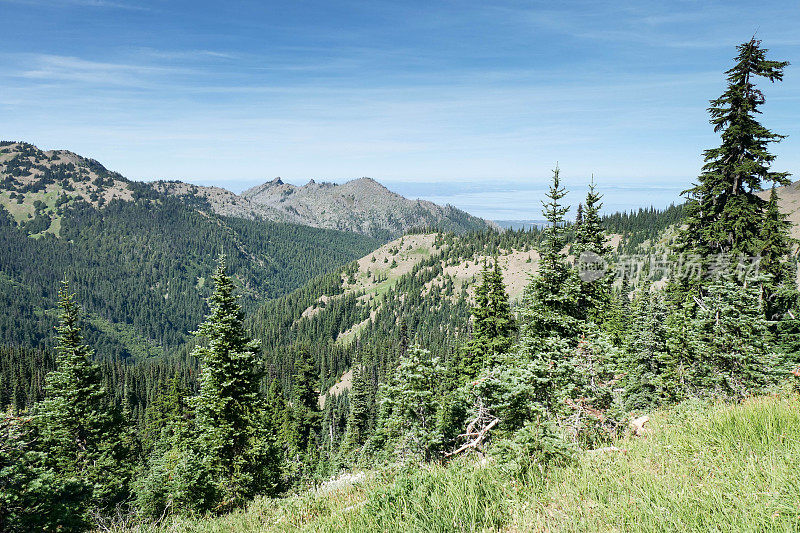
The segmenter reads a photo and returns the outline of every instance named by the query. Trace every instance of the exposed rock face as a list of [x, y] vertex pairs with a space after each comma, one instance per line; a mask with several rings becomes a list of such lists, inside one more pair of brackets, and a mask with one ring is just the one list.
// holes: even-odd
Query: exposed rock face
[[494, 227], [493, 223], [474, 217], [451, 206], [440, 206], [424, 200], [411, 200], [392, 192], [371, 178], [361, 178], [339, 185], [311, 180], [307, 185], [299, 187], [284, 183], [279, 177], [271, 181], [243, 192], [241, 196], [253, 204], [284, 212], [287, 221], [295, 221], [312, 226], [352, 231], [382, 238], [397, 236], [412, 228], [434, 227], [457, 232]]
[[359, 233], [388, 241], [414, 228], [435, 228], [448, 231], [461, 232], [497, 227], [494, 223], [475, 217], [451, 206], [440, 206], [429, 201], [408, 199], [391, 191], [373, 179], [362, 178], [339, 185], [326, 182], [319, 183], [312, 179], [303, 187], [284, 183], [279, 177], [270, 181], [247, 190], [239, 195], [218, 187], [206, 187], [171, 181], [154, 182], [152, 186], [161, 192], [182, 196], [194, 196], [208, 201], [214, 211], [218, 214], [248, 218], [261, 217], [270, 220]]

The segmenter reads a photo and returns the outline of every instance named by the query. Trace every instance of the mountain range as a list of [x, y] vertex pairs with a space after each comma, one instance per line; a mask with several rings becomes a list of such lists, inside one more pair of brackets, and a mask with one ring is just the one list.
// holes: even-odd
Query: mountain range
[[459, 233], [498, 227], [494, 223], [473, 216], [450, 205], [442, 206], [423, 200], [411, 200], [393, 192], [371, 178], [360, 178], [343, 184], [309, 181], [304, 187], [284, 183], [279, 177], [249, 189], [238, 195], [221, 188], [197, 186], [175, 181], [159, 181], [152, 184], [154, 188], [167, 194], [206, 199], [216, 214], [249, 218], [261, 217], [270, 220], [353, 232], [374, 237], [385, 241], [399, 236], [413, 228], [435, 228]]
[[[473, 216], [452, 206], [440, 206], [429, 201], [408, 199], [391, 191], [373, 179], [361, 178], [339, 185], [332, 183], [317, 183], [313, 180], [301, 187], [284, 183], [280, 177], [237, 195], [223, 188], [199, 186], [178, 181], [156, 181], [143, 184], [157, 192], [175, 196], [192, 204], [206, 204], [207, 208], [219, 215], [297, 224], [319, 228], [349, 231], [388, 241], [414, 228], [432, 228], [459, 233], [497, 227], [494, 223]], [[71, 198], [81, 198], [97, 208], [115, 199], [124, 201], [133, 199], [132, 182], [118, 173], [110, 171], [97, 161], [63, 150], [44, 151], [25, 142], [0, 142], [0, 187], [5, 197], [4, 206], [15, 201], [18, 206], [11, 209], [17, 222], [26, 223], [36, 215], [32, 204], [37, 200], [46, 201], [32, 193], [55, 193]], [[41, 212], [52, 214], [53, 209], [45, 209]], [[41, 217], [35, 228], [44, 223]]]

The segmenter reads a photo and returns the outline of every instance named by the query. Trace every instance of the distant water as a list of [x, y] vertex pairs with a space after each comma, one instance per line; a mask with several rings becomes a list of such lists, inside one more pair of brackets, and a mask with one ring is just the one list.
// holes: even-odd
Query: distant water
[[529, 230], [535, 228], [543, 228], [546, 224], [546, 220], [494, 220], [500, 227], [511, 230]]
[[[549, 186], [548, 182], [513, 182], [486, 181], [482, 182], [445, 182], [433, 183], [411, 182], [383, 182], [389, 189], [409, 198], [420, 198], [440, 204], [450, 204], [474, 215], [493, 220], [535, 222], [542, 219], [542, 202]], [[682, 203], [680, 193], [691, 185], [689, 181], [683, 182], [657, 183], [631, 186], [623, 185], [604, 185], [598, 181], [597, 190], [603, 194], [603, 214], [651, 207], [664, 208], [673, 203]], [[574, 218], [577, 204], [584, 200], [587, 190], [587, 183], [564, 183], [569, 193], [563, 201], [572, 207], [566, 218]]]

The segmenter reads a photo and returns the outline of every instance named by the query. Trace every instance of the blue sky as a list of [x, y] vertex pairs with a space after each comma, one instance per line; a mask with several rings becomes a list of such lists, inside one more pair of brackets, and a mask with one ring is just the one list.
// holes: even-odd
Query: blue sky
[[46, 148], [65, 148], [94, 158], [133, 179], [172, 178], [241, 190], [276, 176], [300, 185], [311, 178], [337, 182], [368, 175], [403, 193], [452, 203], [479, 215], [495, 218], [539, 218], [539, 197], [557, 161], [568, 186], [580, 195], [591, 173], [606, 191], [607, 208], [668, 204], [698, 174], [702, 151], [718, 142], [707, 121], [707, 101], [721, 93], [735, 45], [756, 33], [775, 58], [793, 61], [784, 82], [765, 88], [764, 124], [790, 137], [774, 149], [779, 157], [776, 169], [800, 173], [800, 3], [735, 1], [435, 2], [198, 1], [0, 0], [0, 138], [25, 140]]

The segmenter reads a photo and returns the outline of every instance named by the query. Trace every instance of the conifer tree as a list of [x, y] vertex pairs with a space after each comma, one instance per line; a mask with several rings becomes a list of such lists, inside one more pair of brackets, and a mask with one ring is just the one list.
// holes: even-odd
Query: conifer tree
[[241, 504], [258, 491], [273, 492], [276, 486], [277, 466], [274, 453], [272, 435], [266, 435], [263, 420], [264, 404], [259, 395], [261, 372], [258, 357], [258, 344], [249, 339], [245, 331], [242, 312], [237, 302], [233, 281], [226, 271], [225, 258], [221, 256], [219, 265], [213, 277], [214, 291], [209, 298], [210, 313], [198, 329], [197, 335], [203, 342], [192, 352], [201, 362], [199, 394], [191, 402], [194, 409], [199, 450], [215, 491], [214, 497], [203, 505], [213, 503], [220, 509]]
[[143, 444], [144, 452], [149, 455], [158, 441], [164, 438], [163, 431], [175, 432], [186, 429], [185, 419], [188, 413], [187, 397], [188, 393], [181, 383], [179, 378], [176, 374], [167, 383], [163, 385], [156, 399], [149, 405], [145, 414], [145, 426]]
[[294, 380], [292, 390], [292, 440], [291, 447], [294, 453], [302, 455], [316, 450], [316, 431], [321, 418], [319, 406], [318, 377], [314, 367], [314, 360], [307, 346], [300, 346], [296, 354]]
[[440, 386], [446, 371], [436, 357], [431, 357], [430, 352], [415, 345], [403, 355], [390, 383], [383, 387], [381, 411], [377, 440], [398, 458], [403, 461], [411, 461], [418, 460], [429, 461], [440, 452], [443, 444], [441, 432], [437, 425], [437, 415], [442, 405]]
[[607, 237], [604, 230], [599, 212], [603, 204], [601, 202], [603, 195], [597, 192], [593, 176], [592, 176], [585, 201], [585, 208], [582, 207], [582, 211], [580, 219], [580, 223], [576, 222], [575, 246], [573, 247], [574, 253], [577, 256], [584, 252], [591, 252], [600, 256], [604, 256], [608, 253], [609, 249], [606, 243]]
[[475, 288], [475, 305], [472, 310], [472, 337], [465, 348], [459, 367], [462, 379], [473, 379], [484, 368], [490, 367], [499, 362], [499, 356], [509, 350], [513, 341], [515, 322], [511, 310], [498, 259], [495, 256], [492, 270], [484, 261], [480, 284]]
[[349, 412], [347, 422], [347, 430], [346, 447], [354, 449], [360, 447], [365, 441], [369, 430], [370, 418], [371, 418], [369, 400], [370, 394], [369, 387], [362, 364], [356, 362], [352, 369], [352, 386], [349, 393]]
[[606, 243], [607, 237], [603, 227], [599, 212], [602, 207], [602, 195], [596, 191], [593, 176], [585, 200], [585, 209], [582, 214], [580, 224], [576, 224], [575, 243], [573, 247], [573, 253], [581, 271], [581, 305], [585, 308], [587, 317], [598, 322], [608, 310], [611, 298], [611, 276], [606, 267], [605, 260], [610, 250]]
[[[730, 273], [715, 280], [708, 286], [706, 295], [694, 302], [695, 308], [689, 316], [684, 318], [686, 332], [670, 331], [671, 343], [683, 342], [683, 353], [679, 355], [689, 364], [685, 375], [689, 392], [695, 394], [706, 394], [735, 399], [741, 399], [774, 379], [773, 373], [778, 359], [770, 346], [771, 338], [768, 321], [764, 318], [763, 301], [760, 296], [759, 279], [748, 279], [742, 285]], [[680, 339], [675, 333], [682, 333]]]
[[777, 192], [773, 186], [766, 210], [764, 225], [762, 232], [762, 249], [760, 263], [761, 271], [771, 276], [763, 285], [765, 309], [767, 318], [775, 322], [771, 326], [783, 358], [782, 363], [786, 370], [793, 370], [800, 362], [800, 296], [796, 285], [797, 271], [796, 259], [792, 254], [792, 248], [796, 241], [789, 236], [791, 225], [779, 208]]
[[565, 241], [563, 220], [568, 208], [561, 205], [561, 201], [567, 193], [560, 183], [558, 166], [553, 172], [553, 181], [543, 206], [548, 225], [544, 232], [540, 255], [539, 270], [525, 289], [520, 315], [520, 336], [517, 352], [518, 357], [525, 366], [527, 387], [531, 389], [530, 401], [536, 404], [536, 408], [547, 415], [556, 409], [563, 397], [568, 394], [572, 379], [576, 377], [575, 352], [583, 325], [584, 311], [580, 306], [580, 281], [574, 268], [568, 261], [563, 252]]
[[11, 533], [25, 533], [37, 531], [81, 532], [89, 529], [86, 513], [86, 504], [91, 495], [91, 487], [84, 481], [75, 476], [66, 475], [56, 469], [46, 450], [38, 450], [36, 429], [29, 418], [17, 417], [4, 412], [0, 417], [0, 531]]
[[84, 343], [80, 323], [80, 311], [65, 279], [59, 292], [59, 320], [56, 350], [56, 369], [47, 376], [44, 399], [36, 409], [36, 421], [42, 436], [42, 441], [61, 476], [79, 478], [91, 486], [91, 505], [102, 511], [107, 511], [126, 501], [132, 473], [130, 451], [124, 448], [123, 438], [126, 433], [121, 415], [115, 409], [107, 392], [103, 386], [99, 366], [91, 360], [93, 351]]
[[[518, 425], [533, 424], [537, 427], [570, 419], [572, 437], [586, 443], [594, 443], [606, 430], [599, 424], [587, 419], [583, 414], [586, 410], [601, 412], [609, 408], [613, 400], [611, 389], [618, 351], [603, 333], [586, 321], [587, 309], [581, 306], [581, 285], [576, 269], [564, 255], [563, 218], [568, 209], [560, 204], [566, 192], [560, 185], [559, 172], [556, 168], [544, 211], [549, 223], [544, 233], [539, 270], [526, 288], [520, 315], [520, 338], [516, 352], [517, 362], [496, 377], [485, 382], [492, 386], [486, 391], [488, 404], [497, 411], [499, 417], [517, 421]], [[596, 224], [599, 195], [589, 197], [589, 204], [584, 210], [580, 232]], [[604, 240], [597, 239], [590, 242], [599, 243], [601, 252]], [[592, 246], [586, 237], [581, 244]], [[596, 238], [596, 232], [583, 234]]]
[[765, 101], [764, 94], [754, 85], [755, 77], [762, 77], [772, 82], [781, 81], [788, 62], [768, 60], [759, 40], [753, 38], [737, 47], [738, 54], [733, 67], [727, 71], [727, 89], [720, 97], [712, 101], [708, 109], [715, 132], [721, 132], [722, 145], [704, 152], [705, 163], [697, 184], [687, 191], [689, 198], [686, 208], [686, 227], [681, 240], [682, 249], [696, 253], [703, 257], [713, 254], [724, 253], [736, 255], [756, 256], [760, 253], [759, 245], [764, 218], [765, 202], [756, 195], [765, 180], [780, 184], [788, 184], [788, 173], [771, 171], [770, 166], [776, 157], [768, 151], [768, 145], [784, 138], [761, 125], [756, 119], [759, 108]]
[[609, 334], [612, 341], [616, 346], [621, 346], [624, 342], [630, 327], [631, 320], [630, 309], [630, 298], [631, 288], [627, 276], [623, 276], [621, 282], [619, 290], [612, 291], [609, 307], [602, 323], [602, 328]]
[[633, 301], [631, 327], [625, 339], [623, 367], [624, 373], [624, 405], [629, 410], [645, 410], [659, 405], [671, 397], [665, 386], [665, 366], [669, 360], [667, 349], [668, 332], [666, 328], [667, 309], [662, 295], [649, 285], [643, 285]]
[[508, 294], [506, 290], [501, 268], [497, 257], [495, 257], [493, 268], [489, 281], [489, 303], [492, 310], [493, 319], [492, 323], [491, 336], [493, 340], [495, 354], [505, 353], [511, 346], [516, 328], [515, 320], [510, 306]]
[[548, 224], [543, 234], [538, 271], [524, 291], [521, 317], [521, 332], [529, 338], [539, 338], [555, 336], [577, 344], [577, 337], [585, 311], [580, 306], [580, 281], [575, 270], [567, 260], [563, 252], [566, 241], [564, 234], [564, 217], [568, 210], [561, 202], [568, 192], [560, 185], [559, 170], [557, 166], [553, 173], [553, 180], [547, 195], [547, 201], [543, 202], [544, 214]]
[[285, 433], [285, 425], [287, 407], [283, 392], [282, 384], [280, 379], [274, 377], [269, 385], [265, 402], [269, 425], [269, 430], [275, 437], [275, 441], [278, 446], [283, 447], [287, 446], [287, 436]]

